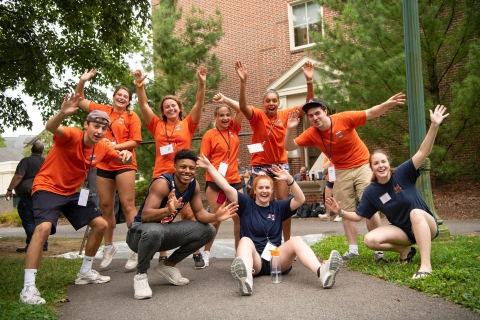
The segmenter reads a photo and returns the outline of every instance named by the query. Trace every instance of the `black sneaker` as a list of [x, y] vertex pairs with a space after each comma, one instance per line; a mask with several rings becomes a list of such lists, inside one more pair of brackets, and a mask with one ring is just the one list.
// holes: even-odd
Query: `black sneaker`
[[193, 254], [193, 258], [195, 263], [195, 268], [199, 269], [204, 268], [205, 268], [205, 263], [201, 254]]

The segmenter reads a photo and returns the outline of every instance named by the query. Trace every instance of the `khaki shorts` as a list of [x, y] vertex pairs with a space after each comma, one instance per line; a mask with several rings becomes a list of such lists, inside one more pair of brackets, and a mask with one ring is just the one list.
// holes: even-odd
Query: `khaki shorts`
[[366, 187], [371, 183], [372, 172], [368, 164], [364, 164], [364, 165], [354, 168], [342, 170], [338, 169], [335, 169], [335, 173], [336, 179], [334, 183], [333, 194], [336, 201], [341, 203], [341, 207], [346, 211], [355, 211], [356, 208]]

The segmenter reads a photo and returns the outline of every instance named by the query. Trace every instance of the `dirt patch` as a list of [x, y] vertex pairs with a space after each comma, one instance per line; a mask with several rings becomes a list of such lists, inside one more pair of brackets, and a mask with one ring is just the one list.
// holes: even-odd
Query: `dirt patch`
[[432, 189], [434, 205], [438, 215], [444, 220], [476, 220], [480, 219], [478, 208], [480, 208], [480, 179], [462, 178], [460, 179], [454, 180], [449, 184], [436, 185]]
[[[78, 252], [82, 241], [82, 239], [73, 239], [53, 238], [49, 238], [49, 247], [48, 251], [42, 253], [44, 257], [53, 256], [68, 252]], [[19, 247], [25, 247], [25, 238], [19, 237], [8, 237], [0, 239], [0, 252], [2, 252], [2, 257], [9, 258], [14, 258], [25, 257], [25, 253], [17, 253], [16, 250]]]

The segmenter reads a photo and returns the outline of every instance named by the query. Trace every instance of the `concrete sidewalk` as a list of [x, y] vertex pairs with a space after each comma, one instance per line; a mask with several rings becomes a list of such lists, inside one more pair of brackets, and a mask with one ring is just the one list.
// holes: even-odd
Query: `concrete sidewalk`
[[[480, 319], [479, 315], [439, 298], [432, 298], [422, 293], [392, 284], [377, 278], [342, 269], [333, 288], [327, 290], [323, 289], [317, 277], [296, 261], [291, 273], [283, 277], [283, 282], [279, 284], [270, 284], [270, 278], [265, 276], [254, 279], [253, 295], [248, 297], [239, 296], [237, 284], [230, 273], [231, 258], [212, 258], [210, 267], [198, 270], [193, 268], [193, 260], [188, 258], [181, 262], [178, 267], [183, 276], [191, 280], [188, 286], [172, 286], [152, 270], [158, 262], [154, 260], [147, 276], [154, 295], [150, 300], [134, 300], [133, 281], [135, 272], [124, 269], [125, 257], [119, 257], [107, 268], [100, 272], [112, 278], [111, 282], [104, 284], [80, 286], [71, 285], [68, 292], [69, 302], [59, 307], [60, 319], [178, 319], [192, 318], [201, 319], [224, 319], [239, 318], [262, 319], [312, 319], [316, 318], [337, 319]], [[342, 223], [320, 221], [319, 219], [294, 219], [292, 226], [292, 235], [319, 237], [324, 235], [343, 234]], [[480, 220], [472, 221], [444, 221], [453, 234], [468, 234], [474, 232], [480, 233]], [[228, 221], [221, 224], [218, 236], [218, 243], [227, 248], [233, 245], [233, 223]], [[58, 237], [83, 237], [83, 231], [73, 232], [71, 226], [60, 226]], [[124, 242], [125, 226], [119, 226], [115, 232], [116, 241]], [[361, 222], [357, 224], [362, 235], [366, 232], [365, 223]], [[13, 231], [6, 232], [0, 228], [0, 236], [15, 235]], [[214, 247], [211, 253], [217, 256], [220, 249]], [[100, 260], [96, 260], [93, 267], [98, 271]], [[42, 277], [42, 270], [39, 270], [38, 277]], [[328, 252], [321, 258], [328, 258]]]

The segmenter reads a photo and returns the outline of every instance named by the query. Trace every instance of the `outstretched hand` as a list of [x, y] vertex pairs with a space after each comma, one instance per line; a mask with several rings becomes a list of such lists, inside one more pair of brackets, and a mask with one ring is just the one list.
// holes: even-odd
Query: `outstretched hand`
[[386, 101], [383, 103], [386, 104], [390, 107], [392, 107], [398, 105], [405, 105], [406, 95], [401, 92], [400, 92], [391, 97]]
[[287, 128], [292, 129], [297, 127], [300, 121], [299, 115], [299, 111], [298, 110], [294, 110], [294, 111], [289, 113], [288, 115]]
[[217, 219], [217, 221], [222, 221], [226, 220], [230, 218], [235, 214], [239, 207], [237, 203], [233, 202], [228, 205], [226, 207], [224, 202], [219, 208], [215, 214]]
[[123, 164], [127, 164], [127, 163], [131, 162], [132, 158], [132, 153], [130, 151], [126, 150], [122, 150], [118, 152], [121, 157], [121, 160]]
[[197, 76], [199, 83], [201, 83], [205, 84], [206, 80], [207, 70], [205, 67], [200, 67], [197, 72]]
[[211, 164], [208, 158], [203, 154], [199, 157], [196, 164], [197, 164], [197, 167], [205, 169], [208, 169]]
[[175, 210], [181, 206], [183, 200], [183, 196], [178, 199], [176, 197], [175, 193], [175, 189], [172, 189], [168, 195], [167, 206], [171, 215]]
[[247, 68], [246, 65], [239, 61], [236, 61], [235, 64], [235, 70], [237, 73], [241, 81], [246, 81], [248, 74]]
[[330, 197], [325, 200], [325, 205], [331, 209], [334, 213], [338, 215], [341, 214], [341, 203], [336, 201], [333, 197]]
[[218, 93], [214, 95], [212, 100], [213, 100], [214, 103], [225, 103], [226, 99], [226, 98], [222, 93]]
[[291, 177], [291, 175], [282, 167], [284, 166], [272, 165], [271, 170], [272, 172], [275, 176], [275, 180], [282, 181], [289, 181]]
[[96, 69], [92, 69], [90, 70], [86, 69], [84, 73], [84, 74], [81, 75], [80, 80], [80, 81], [85, 82], [90, 80], [96, 75], [98, 71]]
[[448, 113], [444, 115], [444, 114], [446, 111], [446, 107], [445, 107], [442, 105], [437, 105], [434, 111], [432, 113], [432, 110], [429, 110], [430, 114], [430, 117], [432, 125], [439, 125], [442, 123], [443, 119], [450, 115]]
[[312, 62], [307, 60], [302, 68], [304, 75], [307, 81], [311, 81], [313, 79], [314, 71], [314, 67]]
[[71, 93], [69, 97], [69, 94], [66, 94], [65, 98], [61, 106], [60, 111], [61, 112], [66, 115], [69, 116], [76, 112], [77, 109], [78, 111], [78, 106], [79, 102], [83, 100], [83, 97], [79, 94]]
[[146, 79], [147, 75], [148, 74], [142, 74], [142, 72], [141, 70], [137, 70], [135, 71], [130, 71], [130, 73], [134, 76], [134, 80], [138, 83], [141, 83]]

